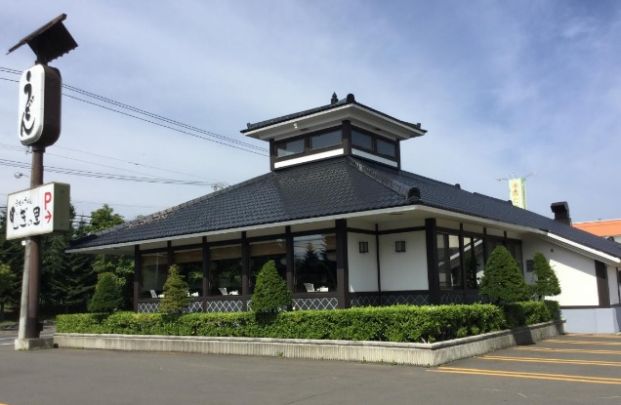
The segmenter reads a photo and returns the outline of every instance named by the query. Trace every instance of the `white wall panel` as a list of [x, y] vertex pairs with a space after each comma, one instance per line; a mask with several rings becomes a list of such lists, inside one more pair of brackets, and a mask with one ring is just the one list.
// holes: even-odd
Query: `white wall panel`
[[[427, 290], [429, 286], [427, 272], [427, 263], [425, 233], [424, 231], [414, 232], [380, 235], [380, 263], [381, 285], [382, 291], [423, 290]], [[395, 241], [404, 240], [406, 243], [406, 252], [400, 253], [395, 252]]]

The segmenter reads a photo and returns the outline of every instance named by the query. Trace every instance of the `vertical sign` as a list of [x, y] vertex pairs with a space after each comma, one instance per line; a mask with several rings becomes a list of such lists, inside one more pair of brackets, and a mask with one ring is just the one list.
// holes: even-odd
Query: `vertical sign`
[[6, 239], [14, 239], [37, 235], [47, 234], [58, 231], [69, 231], [70, 224], [69, 185], [60, 183], [51, 183], [31, 189], [8, 195], [7, 214]]
[[526, 209], [526, 201], [525, 180], [523, 177], [517, 178], [509, 179], [509, 186], [510, 198], [513, 205], [520, 208]]
[[61, 80], [59, 70], [38, 64], [23, 72], [19, 84], [20, 91], [19, 95], [18, 134], [21, 143], [25, 145], [37, 144], [43, 146], [49, 146], [56, 142], [60, 133]]

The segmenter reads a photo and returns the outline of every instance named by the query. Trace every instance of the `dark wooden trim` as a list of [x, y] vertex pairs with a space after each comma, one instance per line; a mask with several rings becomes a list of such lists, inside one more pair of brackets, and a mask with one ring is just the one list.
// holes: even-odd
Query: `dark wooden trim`
[[379, 234], [378, 230], [380, 225], [375, 224], [375, 232], [376, 254], [377, 277], [378, 292], [380, 305], [384, 304], [383, 303], [382, 297], [381, 274], [380, 248]]
[[316, 298], [333, 297], [338, 299], [339, 301], [339, 306], [341, 297], [337, 288], [337, 291], [319, 292], [299, 292], [293, 293], [293, 298]]
[[[274, 156], [271, 160], [271, 166], [273, 170], [275, 163], [297, 158], [304, 157], [336, 149], [345, 149], [343, 138], [343, 134], [342, 125], [339, 125], [332, 127], [280, 140], [271, 142], [270, 151], [270, 156]], [[311, 149], [311, 137], [335, 131], [341, 129], [341, 143], [322, 148], [316, 149]], [[301, 139], [304, 141], [304, 148], [303, 152], [285, 156], [277, 157], [277, 144], [281, 142], [291, 142]]]
[[576, 306], [560, 306], [560, 308], [561, 310], [566, 309], [592, 309], [607, 308], [615, 306], [616, 305], [610, 306], [590, 305], [578, 305]]
[[292, 236], [295, 237], [301, 236], [305, 236], [317, 234], [321, 234], [334, 233], [336, 232], [336, 228], [321, 228], [323, 229], [310, 230], [306, 231], [292, 232]]
[[437, 235], [436, 228], [436, 218], [425, 218], [426, 238], [427, 266], [430, 299], [432, 303], [439, 303], [440, 293], [438, 271], [437, 242], [436, 235]]
[[275, 143], [273, 139], [270, 139], [269, 142], [270, 165], [270, 170], [273, 171], [274, 171], [274, 165], [276, 157], [276, 152]]
[[247, 296], [249, 293], [249, 282], [250, 260], [249, 243], [246, 236], [246, 232], [242, 232], [241, 242], [241, 246], [242, 276], [242, 296]]
[[352, 149], [351, 140], [351, 122], [348, 120], [344, 120], [342, 123], [342, 142], [345, 154], [347, 155], [351, 155], [351, 147]]
[[396, 140], [396, 146], [397, 164], [398, 164], [397, 169], [400, 170], [401, 170], [401, 157], [400, 144], [401, 140], [397, 139], [399, 140]]
[[294, 268], [295, 264], [294, 251], [293, 235], [292, 235], [290, 226], [285, 226], [286, 254], [286, 280], [289, 291], [294, 292]]
[[465, 256], [464, 242], [463, 240], [464, 236], [464, 232], [463, 223], [460, 223], [459, 229], [458, 240], [459, 245], [460, 263], [460, 278], [461, 286], [460, 290], [465, 290], [466, 286], [465, 279]]
[[209, 270], [210, 264], [210, 251], [209, 246], [207, 241], [207, 237], [202, 237], [202, 261], [203, 259], [202, 265], [203, 277], [202, 282], [203, 292], [203, 296], [205, 299], [209, 295], [210, 287], [211, 287]]
[[608, 280], [607, 271], [607, 267], [605, 263], [595, 260], [595, 272], [597, 283], [598, 294], [599, 304], [600, 307], [610, 307], [610, 298]]
[[168, 267], [172, 266], [174, 263], [174, 251], [172, 247], [172, 243], [173, 242], [169, 241], [167, 243], [167, 251], [166, 249], [167, 255], [167, 261]]
[[[371, 136], [372, 140], [372, 148], [368, 149], [357, 145], [353, 145], [353, 140], [351, 143], [350, 149], [350, 153], [353, 148], [372, 154], [378, 157], [393, 161], [397, 164], [397, 168], [400, 169], [401, 165], [399, 140], [386, 137], [374, 132], [352, 125], [350, 130], [354, 130], [363, 134]], [[382, 154], [378, 152], [377, 143], [377, 139], [380, 139], [384, 141], [394, 143], [395, 145], [395, 157], [391, 156]], [[381, 164], [381, 162], [377, 162]]]
[[385, 235], [399, 233], [400, 233], [425, 231], [427, 226], [416, 226], [414, 227], [409, 227], [401, 228], [386, 230], [378, 231], [379, 235]]
[[615, 268], [616, 278], [616, 286], [619, 302], [618, 300], [619, 304], [617, 305], [621, 305], [621, 290], [619, 287], [620, 282], [619, 273], [619, 268], [617, 267]]
[[142, 284], [142, 258], [140, 249], [138, 245], [134, 245], [134, 271], [133, 294], [133, 308], [136, 313], [138, 310], [138, 304], [140, 297], [141, 290]]
[[508, 243], [508, 240], [507, 233], [508, 232], [504, 231], [503, 232], [502, 242], [503, 246], [507, 247]]
[[484, 267], [484, 270], [488, 260], [488, 238], [487, 229], [485, 226], [483, 229], [483, 252], [484, 260], [483, 269]]
[[349, 306], [348, 299], [349, 286], [348, 281], [348, 259], [347, 255], [348, 251], [347, 230], [347, 224], [345, 219], [338, 219], [336, 222], [336, 246], [337, 278], [337, 284], [338, 306], [341, 308], [345, 308]]
[[359, 228], [354, 228], [348, 227], [347, 230], [347, 232], [363, 234], [371, 235], [375, 235], [377, 231], [372, 230], [368, 230]]

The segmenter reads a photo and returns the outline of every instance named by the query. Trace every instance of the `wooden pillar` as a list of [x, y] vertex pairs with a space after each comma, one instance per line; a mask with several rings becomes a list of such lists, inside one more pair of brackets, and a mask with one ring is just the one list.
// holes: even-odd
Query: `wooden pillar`
[[169, 241], [167, 243], [167, 261], [168, 267], [172, 266], [175, 263], [174, 258], [174, 252], [172, 247], [172, 243], [173, 242]]
[[202, 281], [203, 297], [206, 298], [209, 294], [210, 287], [211, 283], [209, 281], [210, 254], [209, 246], [207, 242], [207, 237], [202, 237], [202, 268], [203, 276]]
[[351, 155], [351, 150], [352, 146], [351, 139], [351, 122], [348, 120], [344, 120], [342, 124], [342, 139], [344, 151], [345, 156], [346, 155]]
[[293, 293], [295, 288], [294, 281], [294, 268], [295, 264], [294, 259], [294, 242], [293, 237], [290, 226], [286, 226], [285, 231], [286, 263], [286, 280], [288, 289]]
[[429, 290], [430, 294], [430, 299], [432, 304], [438, 304], [440, 300], [439, 278], [438, 271], [437, 240], [437, 227], [435, 218], [426, 218], [425, 221], [426, 245], [427, 257]]
[[383, 305], [382, 289], [381, 284], [381, 273], [380, 252], [379, 229], [378, 224], [375, 224], [375, 232], [376, 254], [377, 277], [378, 294], [379, 300], [379, 305]]
[[486, 263], [487, 265], [488, 255], [488, 240], [487, 229], [485, 226], [483, 229], [483, 252], [484, 260], [483, 267], [485, 270]]
[[140, 251], [139, 245], [135, 245], [134, 250], [134, 271], [133, 294], [133, 309], [136, 313], [138, 310], [138, 302], [140, 298], [141, 289], [142, 285], [142, 259]]
[[348, 245], [347, 236], [347, 225], [345, 219], [336, 220], [336, 251], [337, 273], [337, 286], [338, 308], [345, 308], [349, 307], [349, 295], [348, 291], [349, 287], [348, 280], [348, 262], [347, 249]]
[[242, 279], [242, 295], [246, 297], [249, 293], [249, 276], [250, 258], [249, 245], [246, 232], [242, 232], [241, 241]]

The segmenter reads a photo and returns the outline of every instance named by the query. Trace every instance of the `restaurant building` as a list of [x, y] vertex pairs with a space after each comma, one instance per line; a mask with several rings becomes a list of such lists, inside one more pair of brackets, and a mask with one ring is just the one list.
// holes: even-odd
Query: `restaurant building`
[[552, 204], [555, 220], [517, 207], [506, 201], [462, 189], [459, 184], [449, 184], [401, 170], [400, 142], [426, 135], [420, 124], [408, 123], [360, 103], [351, 94], [339, 101], [334, 94], [330, 104], [246, 126], [243, 135], [270, 143], [270, 172], [155, 214], [82, 239], [73, 244], [71, 252], [135, 255], [134, 303], [136, 311], [156, 312], [169, 265], [177, 264], [189, 282], [192, 298], [189, 311], [240, 311], [248, 309], [257, 273], [265, 262], [272, 259], [292, 292], [295, 309], [328, 309], [370, 305], [471, 303], [478, 300], [478, 287], [488, 255], [498, 245], [506, 246], [531, 282], [533, 253], [542, 252], [549, 260], [560, 281], [562, 293], [558, 298], [571, 331], [619, 331], [620, 301], [618, 268], [621, 262], [621, 245], [571, 227], [566, 203]]

